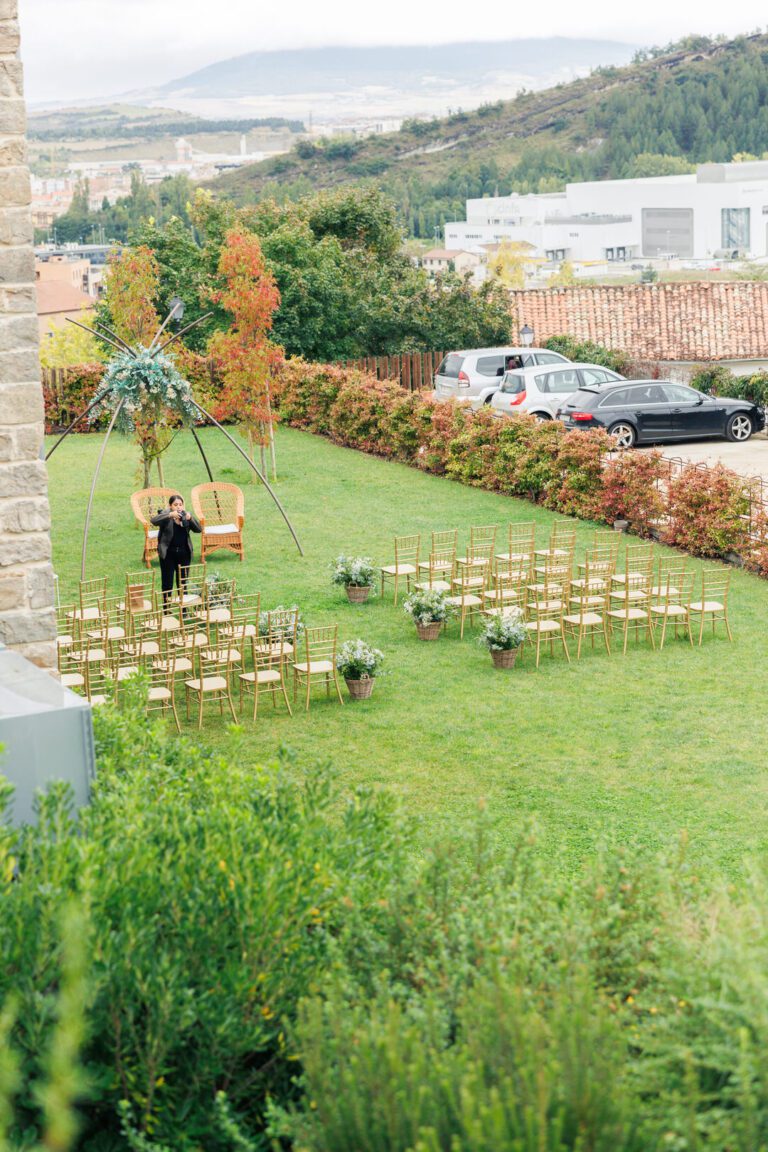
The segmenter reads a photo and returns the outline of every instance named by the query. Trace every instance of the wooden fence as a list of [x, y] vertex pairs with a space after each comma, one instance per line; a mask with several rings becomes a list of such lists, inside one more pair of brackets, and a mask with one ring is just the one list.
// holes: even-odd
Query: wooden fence
[[427, 351], [394, 355], [370, 356], [353, 360], [339, 361], [343, 366], [368, 372], [375, 375], [381, 380], [389, 379], [396, 380], [408, 391], [432, 390], [434, 374], [446, 353], [442, 351]]
[[[768, 482], [761, 476], [747, 476], [730, 468], [725, 469], [741, 482], [742, 490], [747, 502], [747, 511], [741, 518], [745, 523], [749, 539], [755, 548], [768, 545]], [[675, 480], [685, 471], [693, 470], [704, 475], [714, 471], [713, 467], [703, 462], [697, 462], [673, 456], [662, 455], [663, 473], [658, 485], [664, 495], [671, 482]], [[735, 557], [726, 558], [738, 563]]]

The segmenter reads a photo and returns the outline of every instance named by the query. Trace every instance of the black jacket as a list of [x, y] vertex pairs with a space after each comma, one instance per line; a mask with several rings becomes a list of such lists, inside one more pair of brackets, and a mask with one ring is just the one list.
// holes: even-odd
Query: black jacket
[[[159, 529], [157, 546], [159, 559], [163, 561], [173, 540], [175, 523], [169, 509], [163, 509], [155, 516], [151, 518], [151, 523]], [[185, 510], [185, 517], [182, 526], [185, 530], [187, 542], [191, 556], [193, 551], [190, 531], [201, 533], [202, 529], [197, 519]]]

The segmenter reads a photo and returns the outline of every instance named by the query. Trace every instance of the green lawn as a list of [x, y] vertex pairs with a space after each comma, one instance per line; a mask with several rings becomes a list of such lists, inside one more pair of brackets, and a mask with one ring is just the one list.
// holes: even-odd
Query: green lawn
[[[350, 785], [364, 783], [393, 790], [430, 831], [467, 822], [484, 802], [498, 837], [505, 838], [528, 817], [537, 817], [545, 850], [554, 857], [581, 858], [606, 837], [667, 849], [686, 828], [695, 865], [738, 873], [745, 855], [768, 846], [768, 825], [763, 676], [768, 583], [734, 571], [731, 612], [735, 643], [719, 639], [691, 649], [686, 642], [669, 643], [660, 655], [645, 645], [623, 657], [596, 650], [568, 666], [562, 656], [544, 657], [537, 673], [530, 658], [510, 672], [496, 672], [471, 632], [460, 643], [456, 626], [435, 645], [418, 642], [413, 625], [387, 597], [356, 608], [328, 580], [328, 562], [341, 551], [368, 554], [381, 563], [391, 560], [394, 534], [457, 527], [465, 541], [470, 525], [537, 519], [543, 540], [554, 517], [523, 502], [483, 492], [337, 447], [305, 433], [282, 429], [278, 433], [279, 493], [303, 542], [305, 557], [300, 557], [276, 509], [261, 486], [251, 484], [243, 462], [215, 429], [202, 434], [216, 476], [240, 484], [246, 492], [246, 562], [224, 552], [209, 558], [209, 567], [237, 577], [243, 591], [261, 591], [263, 607], [298, 602], [308, 623], [338, 622], [340, 640], [361, 636], [385, 651], [387, 671], [369, 702], [339, 706], [318, 695], [308, 716], [298, 707], [292, 719], [265, 706], [256, 724], [244, 721], [239, 756], [264, 761], [285, 745], [304, 758], [332, 759]], [[127, 502], [137, 482], [135, 446], [115, 436], [108, 449], [95, 503], [87, 574], [108, 574], [113, 592], [122, 590], [125, 570], [141, 567], [141, 536]], [[83, 518], [100, 436], [70, 437], [50, 462], [55, 568], [60, 578], [62, 599], [74, 597], [79, 573]], [[182, 433], [171, 446], [165, 464], [166, 479], [187, 496], [192, 485], [206, 479], [191, 436]], [[216, 717], [207, 722], [201, 739], [224, 750], [233, 738]], [[579, 546], [588, 545], [592, 526], [580, 524]]]

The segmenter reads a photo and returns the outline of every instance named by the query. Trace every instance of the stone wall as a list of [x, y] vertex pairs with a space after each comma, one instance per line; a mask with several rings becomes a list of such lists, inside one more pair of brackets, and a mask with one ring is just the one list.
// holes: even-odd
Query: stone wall
[[0, 0], [0, 640], [42, 666], [55, 667], [55, 617], [46, 467], [39, 455], [43, 440], [43, 410], [35, 297], [29, 174], [26, 162], [25, 111], [16, 0]]

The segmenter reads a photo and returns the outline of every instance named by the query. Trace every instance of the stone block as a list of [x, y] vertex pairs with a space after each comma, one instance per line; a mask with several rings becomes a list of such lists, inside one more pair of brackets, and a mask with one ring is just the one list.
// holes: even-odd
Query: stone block
[[28, 383], [32, 382], [40, 389], [40, 368], [38, 347], [36, 346], [27, 350], [17, 350], [3, 353], [0, 357], [0, 385], [22, 382]]
[[56, 663], [56, 648], [54, 639], [46, 642], [16, 645], [15, 649], [29, 661], [57, 676]]
[[26, 129], [26, 117], [24, 100], [15, 98], [0, 99], [0, 135], [14, 135], [23, 136]]
[[53, 571], [49, 563], [27, 569], [26, 583], [29, 606], [34, 609], [43, 608], [50, 608], [55, 602], [55, 593]]
[[52, 607], [48, 609], [35, 610], [23, 610], [6, 613], [0, 617], [0, 638], [6, 645], [13, 646], [38, 642], [52, 641], [55, 637], [56, 631], [55, 611]]
[[0, 285], [7, 284], [17, 284], [28, 285], [35, 281], [34, 256], [32, 248], [28, 246], [20, 246], [0, 249]]
[[23, 571], [13, 571], [5, 573], [0, 573], [0, 612], [19, 609], [26, 607], [27, 601], [27, 594], [25, 577]]
[[6, 167], [25, 165], [27, 156], [26, 144], [23, 137], [13, 136], [9, 137], [0, 138], [0, 166]]
[[25, 383], [2, 382], [2, 370], [6, 359], [11, 359], [13, 354], [0, 358], [0, 426], [38, 424], [43, 420], [43, 408], [42, 389], [39, 383], [33, 381]]
[[5, 20], [12, 20], [17, 18], [18, 12], [18, 0], [0, 0], [0, 19]]
[[20, 39], [19, 26], [17, 20], [13, 18], [0, 19], [0, 55], [11, 55], [18, 51], [20, 44]]
[[25, 315], [5, 316], [0, 313], [0, 355], [12, 350], [15, 351], [29, 349], [36, 350], [38, 346], [39, 330], [37, 319], [35, 315]]
[[3, 533], [26, 533], [50, 530], [50, 516], [48, 502], [45, 497], [34, 497], [24, 499], [0, 501], [0, 541]]
[[7, 464], [0, 469], [0, 501], [38, 495], [44, 495], [47, 489], [47, 471], [44, 463], [38, 460], [17, 462]]
[[14, 435], [16, 452], [15, 460], [38, 460], [43, 443], [44, 430], [42, 422], [20, 426], [14, 430]]
[[[0, 60], [0, 99], [20, 99], [23, 94], [23, 73], [20, 61], [13, 59]], [[0, 0], [0, 12], [2, 9], [2, 0]]]
[[28, 169], [21, 164], [14, 167], [0, 168], [0, 203], [4, 208], [26, 206], [30, 205], [31, 195], [30, 179]]
[[[34, 287], [30, 284], [24, 285], [8, 286], [0, 289], [0, 312], [9, 313], [28, 313], [36, 314], [36, 301]], [[29, 223], [29, 217], [26, 209], [15, 210], [20, 212], [25, 220]], [[3, 221], [0, 217], [0, 244], [2, 244], [2, 235]]]
[[8, 567], [42, 561], [50, 560], [51, 552], [50, 536], [44, 532], [27, 535], [18, 535], [5, 537], [0, 543], [0, 568]]

